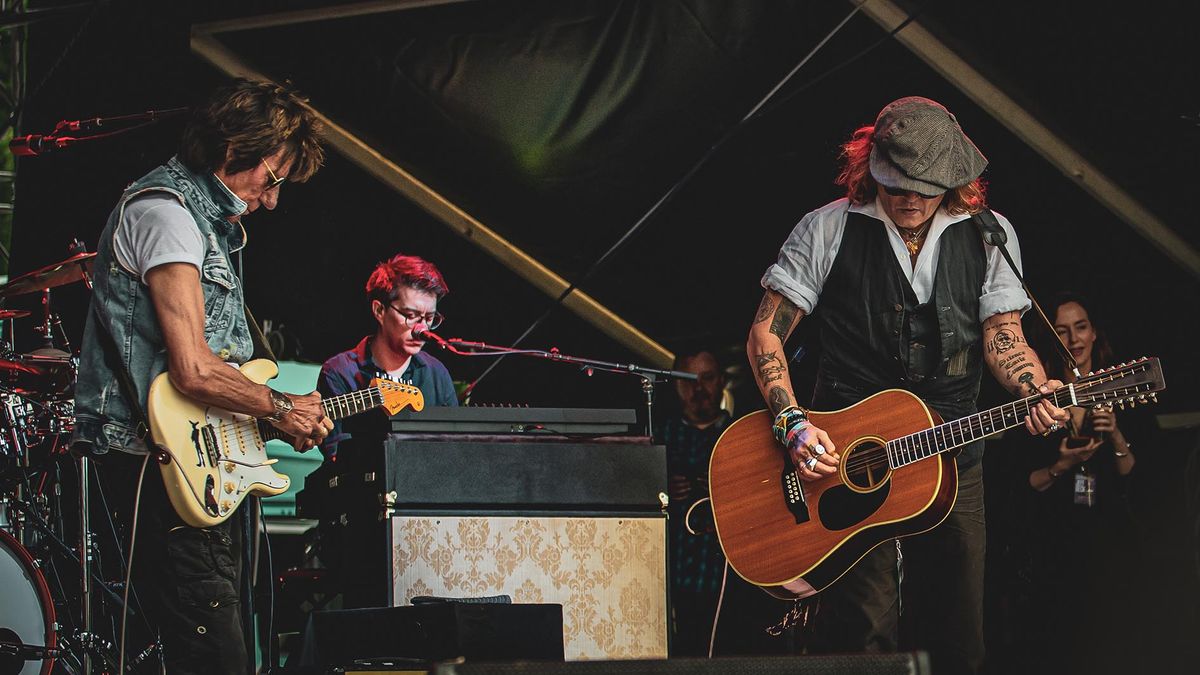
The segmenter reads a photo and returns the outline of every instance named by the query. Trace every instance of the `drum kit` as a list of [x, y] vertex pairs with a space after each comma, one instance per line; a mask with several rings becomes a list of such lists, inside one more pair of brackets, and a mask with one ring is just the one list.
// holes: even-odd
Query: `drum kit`
[[[51, 307], [51, 289], [80, 282], [91, 288], [91, 268], [96, 253], [77, 252], [61, 262], [24, 274], [0, 286], [0, 306], [18, 296], [41, 294], [41, 323], [32, 328], [42, 346], [26, 353], [16, 352], [14, 336], [19, 321], [30, 318], [34, 312], [0, 307], [0, 510], [0, 674], [36, 675], [54, 672], [91, 673], [94, 664], [108, 673], [116, 669], [111, 641], [92, 633], [94, 584], [102, 584], [111, 603], [120, 599], [96, 574], [96, 558], [89, 520], [87, 458], [72, 458], [67, 448], [74, 425], [74, 389], [78, 364], [59, 318]], [[77, 482], [79, 504], [61, 498]], [[68, 479], [61, 468], [74, 464], [76, 477]]]

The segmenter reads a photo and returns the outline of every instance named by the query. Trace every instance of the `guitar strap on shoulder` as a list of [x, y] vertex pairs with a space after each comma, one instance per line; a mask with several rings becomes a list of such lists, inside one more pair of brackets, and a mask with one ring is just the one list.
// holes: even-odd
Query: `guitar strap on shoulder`
[[250, 327], [251, 338], [254, 344], [254, 357], [261, 358], [266, 358], [274, 362], [278, 362], [278, 358], [271, 347], [260, 326], [249, 308], [248, 304], [243, 304], [245, 317]]
[[120, 352], [109, 326], [107, 315], [100, 303], [93, 298], [91, 304], [98, 331], [102, 337], [105, 360], [110, 370], [114, 373], [136, 423], [136, 435], [139, 440], [143, 440], [150, 449], [157, 448], [152, 436], [147, 416], [138, 395], [130, 373], [125, 363], [120, 357]]
[[1006, 247], [1007, 235], [991, 210], [985, 209], [970, 217], [978, 228], [985, 244], [998, 248], [1036, 310], [1048, 329], [1059, 354], [1068, 370], [1079, 376], [1077, 363], [1054, 329], [1052, 322], [1047, 316], [1033, 294], [1031, 290], [1011, 256]]

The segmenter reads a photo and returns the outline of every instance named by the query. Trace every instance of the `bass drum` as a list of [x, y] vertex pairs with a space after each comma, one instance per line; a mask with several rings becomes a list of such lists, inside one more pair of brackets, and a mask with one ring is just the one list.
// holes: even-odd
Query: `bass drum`
[[[43, 576], [26, 549], [5, 531], [0, 530], [0, 643], [18, 642], [32, 647], [56, 649], [55, 619], [53, 602]], [[38, 659], [26, 661], [0, 652], [0, 674], [49, 675], [53, 667], [54, 658]]]

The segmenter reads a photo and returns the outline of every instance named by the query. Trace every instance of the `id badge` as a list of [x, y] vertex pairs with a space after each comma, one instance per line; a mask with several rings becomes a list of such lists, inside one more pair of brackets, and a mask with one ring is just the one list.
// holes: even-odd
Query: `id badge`
[[1075, 474], [1074, 504], [1090, 507], [1094, 506], [1095, 486], [1095, 477], [1082, 469]]

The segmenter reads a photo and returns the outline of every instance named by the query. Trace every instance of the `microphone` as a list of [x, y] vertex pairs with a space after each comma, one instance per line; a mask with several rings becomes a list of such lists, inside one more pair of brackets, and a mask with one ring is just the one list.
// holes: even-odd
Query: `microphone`
[[63, 148], [76, 139], [69, 137], [56, 137], [52, 135], [30, 134], [24, 136], [14, 137], [9, 142], [9, 149], [14, 156], [35, 156]]
[[448, 345], [445, 340], [430, 330], [428, 328], [424, 323], [419, 323], [415, 326], [413, 326], [411, 332], [414, 337], [432, 340], [444, 348]]

